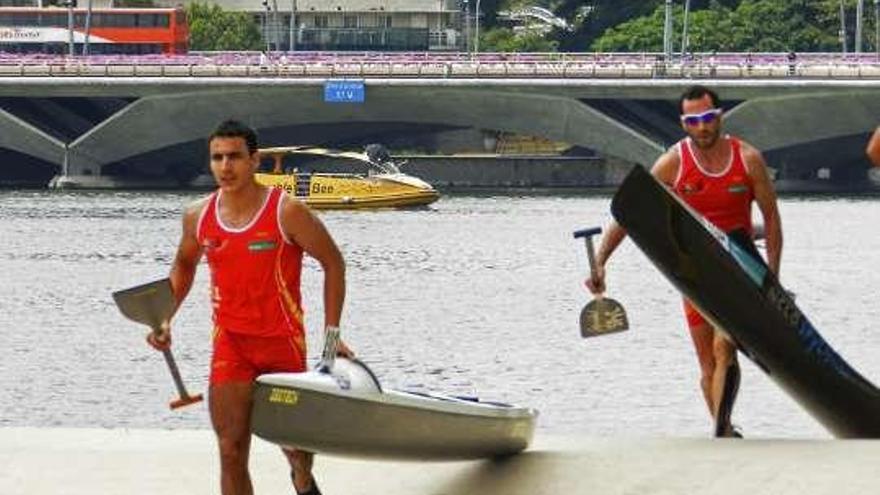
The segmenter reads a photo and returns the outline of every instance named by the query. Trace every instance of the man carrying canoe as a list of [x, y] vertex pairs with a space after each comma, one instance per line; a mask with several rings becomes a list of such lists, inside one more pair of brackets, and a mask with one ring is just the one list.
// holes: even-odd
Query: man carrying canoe
[[[757, 203], [765, 225], [767, 263], [772, 271], [778, 275], [782, 248], [782, 228], [774, 189], [761, 153], [745, 141], [722, 133], [722, 108], [716, 92], [701, 86], [693, 86], [682, 94], [679, 104], [681, 126], [687, 135], [658, 158], [652, 169], [652, 175], [669, 187], [688, 205], [720, 229], [737, 237], [740, 233], [750, 246], [753, 233], [751, 217], [752, 202]], [[710, 413], [715, 422], [715, 435], [722, 437], [741, 437], [730, 422], [730, 414], [738, 391], [740, 374], [736, 356], [736, 346], [728, 337], [710, 324], [689, 301], [684, 300], [686, 318], [701, 370], [701, 389]], [[605, 264], [627, 233], [615, 221], [604, 235], [597, 253], [597, 274], [587, 281], [587, 286], [595, 295], [605, 291]]]
[[[204, 253], [210, 267], [214, 326], [209, 395], [210, 418], [218, 440], [221, 470], [221, 494], [226, 495], [252, 495], [253, 489], [248, 469], [250, 441], [250, 417], [254, 379], [259, 375], [272, 372], [300, 372], [306, 370], [306, 352], [300, 284], [303, 253], [317, 259], [323, 269], [324, 323], [327, 331], [336, 331], [340, 321], [345, 292], [345, 267], [341, 253], [321, 221], [303, 204], [282, 191], [259, 185], [253, 177], [260, 163], [256, 132], [240, 122], [226, 120], [209, 136], [210, 168], [219, 189], [191, 205], [184, 211], [182, 236], [169, 278], [178, 308], [191, 288], [198, 263]], [[292, 481], [297, 494], [321, 494], [311, 472], [313, 455], [307, 452], [283, 449], [291, 467]], [[165, 324], [162, 333], [150, 333], [147, 338], [149, 344], [160, 351], [171, 346], [170, 325]], [[352, 351], [340, 340], [339, 353], [351, 358]]]

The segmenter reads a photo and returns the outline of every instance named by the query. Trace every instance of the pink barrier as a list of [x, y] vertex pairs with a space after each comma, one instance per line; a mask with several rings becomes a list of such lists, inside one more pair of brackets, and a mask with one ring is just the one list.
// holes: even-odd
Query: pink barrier
[[[264, 56], [259, 52], [196, 52], [184, 55], [102, 55], [76, 56], [37, 54], [17, 54], [0, 52], [0, 66], [181, 66], [192, 67], [261, 66], [280, 67], [300, 65], [327, 66], [354, 65], [395, 65], [431, 68], [458, 64], [462, 67], [478, 66], [484, 66], [496, 72], [501, 68], [516, 64], [549, 67], [574, 67], [591, 66], [605, 68], [628, 65], [651, 67], [664, 63], [664, 55], [656, 53], [483, 53], [477, 54], [457, 52], [273, 52]], [[831, 66], [878, 65], [880, 58], [876, 53], [847, 54], [833, 53], [797, 53], [792, 59], [788, 53], [698, 53], [672, 57], [667, 63], [673, 66], [700, 68], [719, 66], [789, 66], [793, 64], [804, 66], [824, 64]]]

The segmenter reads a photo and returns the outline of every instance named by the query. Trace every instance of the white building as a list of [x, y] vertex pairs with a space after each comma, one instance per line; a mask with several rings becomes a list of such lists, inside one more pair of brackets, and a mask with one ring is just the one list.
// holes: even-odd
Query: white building
[[[252, 13], [271, 49], [304, 51], [321, 50], [362, 51], [401, 51], [462, 50], [466, 46], [463, 34], [466, 17], [463, 11], [462, 0], [216, 0], [212, 2], [229, 11], [242, 11]], [[192, 0], [154, 0], [157, 6], [171, 7], [192, 2]]]

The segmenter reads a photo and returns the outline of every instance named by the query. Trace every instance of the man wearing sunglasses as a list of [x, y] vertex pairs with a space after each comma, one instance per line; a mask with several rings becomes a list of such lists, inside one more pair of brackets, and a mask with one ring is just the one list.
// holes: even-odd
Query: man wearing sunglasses
[[[753, 232], [751, 217], [752, 202], [757, 203], [765, 225], [767, 265], [778, 276], [782, 249], [782, 231], [775, 193], [762, 153], [744, 141], [722, 133], [722, 109], [717, 94], [704, 86], [692, 86], [682, 94], [679, 103], [681, 125], [687, 136], [661, 155], [652, 167], [652, 174], [668, 186], [690, 206], [722, 230], [751, 244]], [[701, 370], [701, 390], [715, 425], [715, 437], [741, 437], [730, 421], [730, 415], [738, 391], [740, 374], [736, 356], [736, 347], [725, 335], [711, 326], [686, 299], [683, 307]], [[605, 291], [605, 264], [627, 233], [614, 221], [604, 235], [597, 254], [597, 277], [587, 280], [587, 287], [596, 295]]]

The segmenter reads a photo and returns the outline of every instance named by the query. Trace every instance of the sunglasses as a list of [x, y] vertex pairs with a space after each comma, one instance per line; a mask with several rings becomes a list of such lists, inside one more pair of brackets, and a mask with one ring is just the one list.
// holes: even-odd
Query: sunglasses
[[714, 108], [699, 114], [683, 114], [680, 118], [683, 123], [688, 126], [696, 126], [700, 124], [709, 124], [715, 121], [722, 113], [722, 109], [718, 108]]

